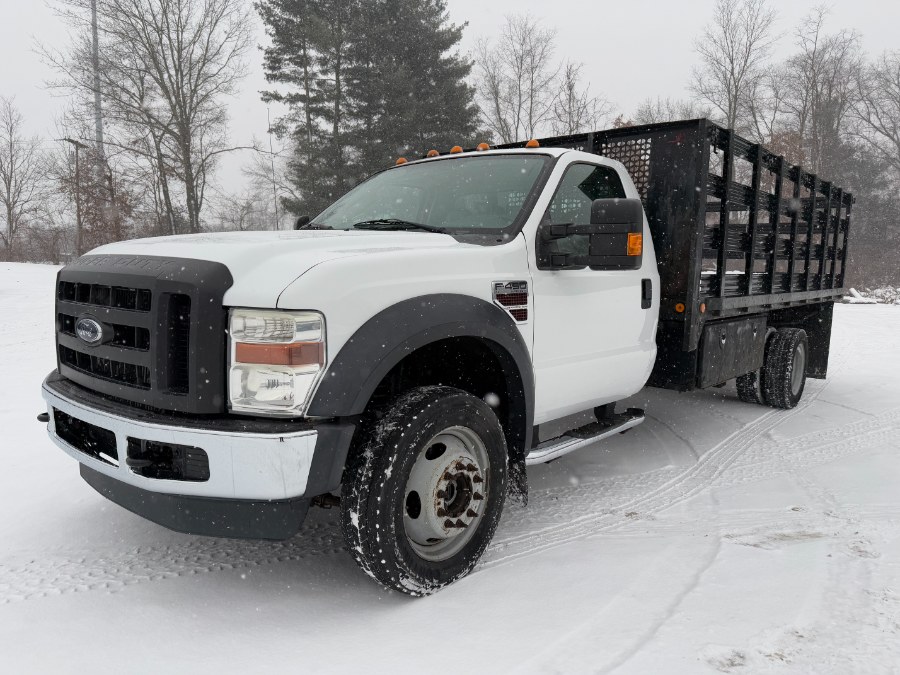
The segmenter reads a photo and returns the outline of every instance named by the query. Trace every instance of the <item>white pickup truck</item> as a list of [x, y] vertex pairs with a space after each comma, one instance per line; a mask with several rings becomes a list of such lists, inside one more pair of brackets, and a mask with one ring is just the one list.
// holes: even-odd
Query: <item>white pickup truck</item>
[[[298, 533], [310, 505], [338, 505], [348, 550], [367, 573], [388, 587], [413, 595], [430, 594], [469, 573], [489, 544], [508, 495], [527, 498], [526, 466], [548, 461], [641, 423], [643, 411], [614, 407], [647, 384], [685, 390], [717, 385], [737, 377], [740, 398], [783, 408], [797, 404], [806, 376], [825, 377], [833, 302], [842, 292], [851, 196], [704, 119], [528, 142], [527, 146], [436, 153], [389, 168], [361, 183], [312, 220], [300, 219], [297, 231], [206, 234], [128, 241], [96, 249], [60, 270], [57, 283], [57, 368], [43, 383], [49, 436], [80, 464], [82, 478], [107, 498], [140, 515], [178, 531], [214, 536], [284, 539]], [[589, 410], [597, 421], [538, 443], [540, 426]], [[744, 184], [734, 164], [740, 160], [753, 168]]]

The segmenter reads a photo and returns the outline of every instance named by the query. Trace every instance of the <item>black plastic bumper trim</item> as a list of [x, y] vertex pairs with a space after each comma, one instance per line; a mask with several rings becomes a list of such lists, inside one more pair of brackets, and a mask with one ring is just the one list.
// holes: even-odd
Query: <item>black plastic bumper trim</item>
[[309, 507], [309, 500], [304, 498], [276, 501], [231, 500], [167, 494], [148, 491], [119, 481], [82, 464], [80, 470], [82, 478], [101, 495], [135, 514], [175, 531], [195, 535], [250, 539], [283, 540], [294, 536], [303, 524]]

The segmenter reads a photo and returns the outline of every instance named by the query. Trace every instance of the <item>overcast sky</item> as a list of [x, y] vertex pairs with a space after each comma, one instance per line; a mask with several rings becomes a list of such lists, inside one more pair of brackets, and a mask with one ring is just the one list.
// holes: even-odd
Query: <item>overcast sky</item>
[[[584, 73], [594, 92], [601, 93], [624, 112], [632, 112], [645, 97], [685, 97], [691, 68], [696, 61], [692, 42], [711, 15], [715, 0], [620, 0], [614, 1], [594, 0], [448, 0], [450, 16], [455, 23], [468, 22], [462, 49], [469, 51], [478, 35], [491, 35], [502, 27], [504, 14], [525, 11], [557, 30], [557, 56], [585, 63]], [[0, 95], [12, 95], [27, 118], [30, 133], [53, 138], [54, 120], [66, 104], [46, 89], [44, 82], [53, 76], [34, 51], [36, 41], [61, 47], [67, 40], [66, 29], [43, 0], [0, 0]], [[900, 0], [838, 0], [831, 3], [830, 29], [853, 28], [863, 35], [863, 45], [870, 54], [900, 47]], [[232, 142], [245, 145], [252, 138], [265, 139], [267, 109], [259, 100], [258, 91], [266, 86], [262, 73], [260, 53], [251, 54], [250, 73], [239, 96], [229, 103]], [[790, 2], [773, 2], [779, 13], [778, 30], [783, 36], [777, 50], [782, 56], [791, 53], [792, 31], [803, 16], [821, 2], [817, 0], [794, 0]], [[240, 165], [250, 158], [237, 152], [224, 162], [218, 179], [226, 190], [239, 190], [241, 183]], [[265, 39], [259, 29], [259, 42]]]

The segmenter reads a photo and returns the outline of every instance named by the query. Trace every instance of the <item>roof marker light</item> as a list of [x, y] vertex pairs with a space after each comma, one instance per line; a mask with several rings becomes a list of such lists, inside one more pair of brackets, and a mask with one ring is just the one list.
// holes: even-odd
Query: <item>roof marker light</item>
[[439, 156], [439, 151], [435, 149], [430, 149], [427, 153], [426, 157], [430, 158]]
[[490, 147], [488, 143], [484, 142], [477, 144], [476, 150], [479, 151], [486, 151], [490, 149]]
[[526, 148], [539, 148], [540, 144], [538, 140], [533, 138], [528, 141], [525, 145]]
[[404, 157], [399, 157], [396, 161], [395, 165], [401, 165], [407, 163], [408, 160]]
[[457, 145], [451, 148], [450, 153], [453, 154], [463, 153], [463, 149], [461, 146]]

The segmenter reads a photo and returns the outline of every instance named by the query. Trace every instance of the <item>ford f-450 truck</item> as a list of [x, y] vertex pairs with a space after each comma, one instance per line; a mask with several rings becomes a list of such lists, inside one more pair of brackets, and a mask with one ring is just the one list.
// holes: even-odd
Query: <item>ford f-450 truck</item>
[[[706, 119], [560, 137], [501, 147], [436, 152], [389, 168], [361, 183], [313, 219], [301, 218], [295, 231], [200, 234], [123, 242], [96, 249], [60, 270], [56, 287], [57, 367], [43, 383], [49, 436], [78, 462], [83, 480], [115, 503], [169, 528], [200, 535], [281, 539], [297, 534], [310, 506], [339, 504], [347, 549], [366, 573], [386, 586], [415, 596], [433, 592], [468, 574], [488, 546], [508, 496], [527, 498], [527, 465], [546, 462], [642, 423], [643, 411], [615, 406], [648, 385], [686, 391], [735, 381], [742, 400], [791, 409], [803, 394], [805, 378], [826, 376], [833, 304], [843, 293], [852, 195]], [[539, 443], [540, 426], [590, 410], [593, 422]]]

